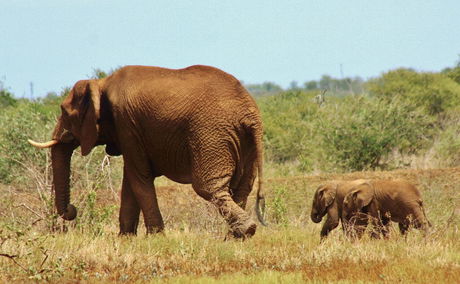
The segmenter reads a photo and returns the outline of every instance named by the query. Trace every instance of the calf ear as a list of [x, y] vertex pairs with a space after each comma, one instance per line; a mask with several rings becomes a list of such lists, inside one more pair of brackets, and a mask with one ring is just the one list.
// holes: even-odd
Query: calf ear
[[85, 156], [89, 154], [95, 145], [97, 141], [99, 132], [99, 128], [98, 121], [100, 117], [100, 102], [101, 96], [99, 87], [96, 80], [88, 80], [85, 95], [84, 102], [82, 106], [84, 113], [83, 119], [81, 123], [81, 137], [80, 142], [82, 155]]
[[336, 187], [330, 187], [326, 189], [323, 196], [326, 207], [330, 206], [334, 201], [336, 196]]
[[359, 185], [357, 190], [353, 191], [351, 194], [352, 201], [356, 206], [358, 210], [360, 210], [364, 207], [369, 205], [373, 199], [374, 197], [374, 191], [371, 185], [366, 183], [366, 184]]
[[325, 208], [331, 205], [333, 202], [335, 198], [336, 192], [336, 188], [332, 186], [328, 185], [324, 186], [322, 186], [318, 191], [317, 197], [318, 199], [318, 203], [321, 204], [322, 207]]

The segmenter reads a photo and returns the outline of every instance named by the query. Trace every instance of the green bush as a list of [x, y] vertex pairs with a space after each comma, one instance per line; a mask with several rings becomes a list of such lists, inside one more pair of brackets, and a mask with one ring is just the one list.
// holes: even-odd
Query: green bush
[[432, 119], [415, 110], [410, 106], [401, 101], [394, 100], [390, 102], [364, 97], [346, 97], [332, 112], [328, 109], [324, 109], [319, 116], [321, 133], [323, 141], [322, 145], [326, 152], [327, 159], [333, 164], [344, 170], [363, 170], [389, 167], [390, 162], [386, 159], [391, 152], [396, 150], [404, 154], [413, 154], [429, 145], [431, 134]]
[[436, 140], [434, 146], [434, 151], [436, 158], [440, 161], [442, 161], [441, 166], [452, 167], [460, 166], [460, 106], [446, 113], [441, 122], [440, 128], [437, 129], [437, 135]]
[[389, 168], [394, 161], [389, 160], [390, 153], [397, 151], [403, 155], [414, 154], [430, 146], [433, 134], [432, 130], [434, 119], [424, 114], [421, 109], [416, 108], [405, 101], [395, 98], [391, 101], [383, 99], [360, 96], [349, 96], [342, 98], [329, 98], [324, 107], [318, 107], [313, 100], [314, 93], [290, 92], [259, 100], [259, 104], [262, 112], [265, 132], [265, 145], [266, 159], [270, 162], [279, 163], [295, 162], [300, 171], [309, 172], [316, 170], [331, 171], [358, 170], [382, 168]]
[[260, 109], [261, 109], [264, 126], [264, 138], [266, 157], [271, 161], [279, 163], [296, 159], [298, 156], [311, 150], [311, 137], [315, 135], [315, 126], [312, 122], [316, 117], [318, 111], [318, 107], [313, 101], [314, 93], [306, 93], [298, 91], [289, 91], [278, 95], [259, 100]]
[[0, 115], [0, 179], [1, 183], [9, 183], [16, 179], [24, 178], [24, 171], [33, 170], [40, 172], [44, 171], [48, 163], [46, 151], [38, 151], [27, 142], [27, 139], [32, 138], [36, 140], [49, 140], [50, 134], [54, 128], [56, 113], [45, 106], [41, 104], [22, 100], [15, 106], [4, 108]]
[[287, 209], [286, 200], [285, 200], [287, 192], [288, 192], [285, 186], [279, 186], [274, 189], [274, 196], [273, 200], [270, 204], [269, 210], [271, 211], [271, 214], [273, 218], [274, 223], [286, 226], [288, 222], [286, 217], [287, 213]]
[[409, 104], [420, 108], [425, 112], [432, 115], [440, 114], [451, 108], [460, 104], [460, 85], [447, 75], [440, 73], [419, 73], [410, 69], [398, 69], [385, 73], [380, 77], [369, 81], [366, 86], [371, 95], [389, 101], [396, 99], [402, 100]]
[[0, 109], [10, 106], [12, 106], [16, 105], [17, 102], [16, 99], [14, 99], [13, 95], [2, 87], [1, 82], [0, 83]]

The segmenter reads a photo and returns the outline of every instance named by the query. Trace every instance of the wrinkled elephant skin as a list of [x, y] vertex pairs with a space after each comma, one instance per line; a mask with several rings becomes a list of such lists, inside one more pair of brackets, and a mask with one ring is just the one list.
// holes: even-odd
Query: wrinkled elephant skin
[[61, 105], [62, 112], [54, 131], [52, 141], [45, 143], [30, 142], [40, 148], [51, 147], [54, 178], [55, 202], [58, 213], [66, 220], [75, 219], [76, 209], [70, 202], [69, 176], [72, 152], [79, 146], [83, 155], [88, 155], [95, 146], [104, 144], [109, 155], [123, 155], [124, 165], [119, 221], [121, 234], [136, 234], [140, 212], [143, 213], [147, 234], [163, 231], [164, 225], [153, 184], [155, 178], [163, 175], [178, 183], [190, 183], [197, 194], [214, 204], [230, 226], [230, 234], [238, 238], [250, 237], [256, 232], [256, 225], [245, 210], [247, 200], [257, 174], [259, 179], [256, 207], [260, 222], [264, 224], [259, 207], [264, 201], [262, 189], [262, 125], [259, 111], [255, 102], [237, 79], [221, 70], [207, 66], [193, 66], [178, 70], [143, 66], [125, 66], [104, 79], [78, 81]]

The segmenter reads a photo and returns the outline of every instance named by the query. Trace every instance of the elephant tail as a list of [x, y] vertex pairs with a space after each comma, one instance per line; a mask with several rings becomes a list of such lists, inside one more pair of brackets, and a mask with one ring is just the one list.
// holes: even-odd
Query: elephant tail
[[255, 207], [256, 214], [260, 223], [264, 226], [268, 225], [264, 218], [265, 212], [265, 194], [263, 188], [263, 153], [262, 128], [259, 124], [259, 127], [252, 127], [251, 131], [256, 148], [257, 156], [256, 162], [257, 162], [258, 187], [257, 192]]

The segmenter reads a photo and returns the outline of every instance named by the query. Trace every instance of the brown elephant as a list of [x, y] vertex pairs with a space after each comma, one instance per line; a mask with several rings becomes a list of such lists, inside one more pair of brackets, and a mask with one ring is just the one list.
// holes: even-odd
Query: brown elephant
[[362, 179], [350, 181], [334, 181], [318, 187], [314, 195], [311, 213], [311, 220], [316, 223], [321, 222], [323, 217], [327, 214], [327, 218], [322, 228], [320, 235], [322, 240], [334, 229], [338, 226], [342, 216], [342, 202], [345, 197], [352, 189], [354, 187], [366, 181]]
[[252, 236], [256, 230], [256, 224], [244, 210], [257, 173], [259, 180], [256, 203], [256, 211], [261, 223], [265, 224], [259, 208], [264, 206], [262, 187], [262, 165], [263, 159], [262, 124], [258, 108], [254, 100], [236, 78], [218, 69], [207, 66], [193, 66], [178, 70], [144, 66], [125, 66], [104, 79], [78, 81], [60, 106], [62, 112], [49, 142], [41, 143], [30, 141], [34, 146], [42, 148], [51, 147], [55, 204], [59, 215], [68, 221], [76, 218], [76, 209], [69, 201], [69, 178], [71, 157], [74, 149], [80, 146], [82, 155], [88, 155], [95, 146], [104, 144], [109, 155], [123, 155], [124, 167], [119, 218], [121, 234], [136, 234], [141, 210], [143, 214], [147, 233], [163, 232], [164, 226], [153, 184], [155, 178], [163, 175], [176, 182], [192, 185], [197, 194], [216, 205], [219, 211], [230, 227], [229, 233], [238, 239]]
[[[345, 197], [343, 204], [343, 223], [346, 224], [348, 235], [353, 236], [357, 229], [362, 232], [365, 226], [354, 222], [369, 219], [374, 228], [371, 232], [371, 237], [378, 238], [382, 235], [387, 239], [389, 231], [390, 220], [399, 223], [399, 231], [404, 235], [411, 226], [426, 231], [430, 224], [425, 213], [420, 192], [414, 185], [404, 180], [373, 180], [359, 185], [353, 188], [351, 192]], [[362, 237], [359, 233], [356, 237]]]

